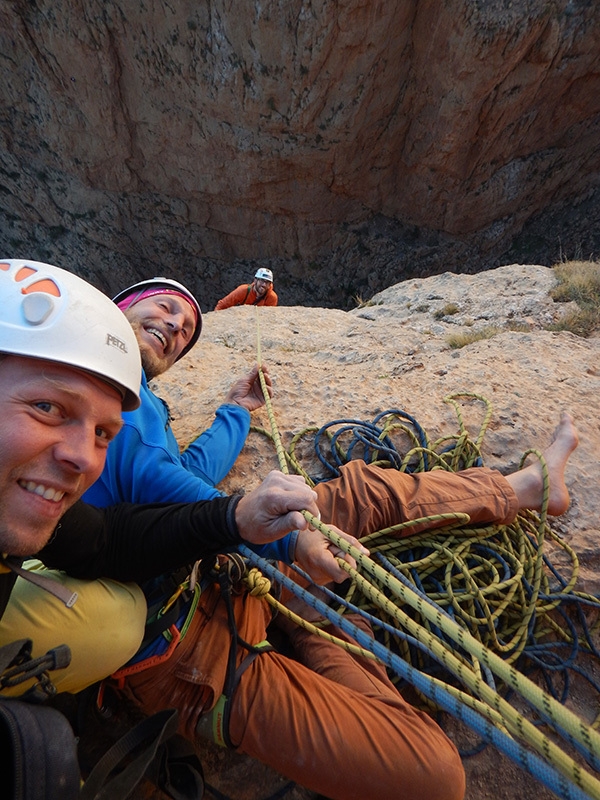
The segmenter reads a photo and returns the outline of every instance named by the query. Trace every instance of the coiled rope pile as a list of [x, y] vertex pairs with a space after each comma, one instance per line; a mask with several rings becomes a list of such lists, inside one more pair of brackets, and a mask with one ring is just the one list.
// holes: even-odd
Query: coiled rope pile
[[[600, 658], [593, 639], [598, 627], [599, 598], [575, 591], [579, 565], [574, 551], [547, 525], [548, 477], [542, 454], [531, 449], [522, 458], [533, 455], [541, 461], [545, 489], [541, 513], [521, 513], [511, 525], [473, 528], [465, 515], [449, 515], [448, 525], [401, 539], [397, 535], [412, 525], [421, 529], [441, 518], [424, 518], [371, 534], [362, 540], [369, 548], [371, 557], [366, 557], [305, 511], [305, 517], [333, 543], [357, 561], [356, 571], [340, 558], [339, 563], [349, 573], [350, 587], [342, 598], [330, 593], [328, 603], [318, 600], [244, 546], [243, 555], [273, 581], [286, 585], [328, 620], [355, 637], [356, 647], [337, 642], [349, 649], [381, 660], [398, 679], [410, 683], [430, 705], [446, 710], [497, 747], [562, 798], [600, 798], [600, 751], [599, 716], [588, 725], [562, 704], [568, 692], [569, 670], [582, 672], [581, 657]], [[473, 393], [445, 398], [457, 411], [459, 434], [432, 442], [413, 417], [400, 410], [385, 412], [369, 423], [341, 419], [320, 429], [308, 429], [295, 436], [287, 450], [283, 447], [262, 371], [260, 375], [271, 431], [266, 433], [274, 443], [281, 470], [301, 474], [310, 484], [322, 478], [311, 478], [295, 456], [300, 439], [314, 435], [316, 456], [332, 478], [347, 459], [356, 457], [404, 471], [457, 470], [481, 464], [481, 445], [493, 411], [486, 399]], [[487, 411], [476, 440], [470, 438], [463, 422], [459, 399], [481, 401]], [[377, 634], [373, 642], [343, 616], [347, 608], [369, 617]], [[561, 550], [570, 564], [565, 578], [549, 560], [547, 543]], [[298, 623], [330, 639], [336, 638], [291, 614], [269, 595], [269, 602]], [[541, 669], [547, 692], [526, 676], [533, 667]], [[398, 433], [411, 444], [402, 455], [391, 440]], [[515, 696], [529, 708], [521, 714], [509, 699]], [[600, 687], [587, 677], [595, 692], [600, 694]], [[555, 675], [559, 674], [562, 688], [557, 690]]]
[[[577, 555], [562, 537], [552, 530], [540, 516], [532, 512], [524, 512], [511, 525], [472, 528], [457, 519], [447, 528], [416, 534], [408, 538], [397, 538], [392, 530], [375, 532], [361, 541], [389, 567], [398, 570], [416, 591], [421, 592], [461, 623], [483, 644], [501, 655], [507, 662], [528, 661], [551, 672], [567, 669], [582, 648], [599, 657], [583, 613], [585, 607], [599, 607], [598, 598], [574, 590], [580, 570]], [[457, 409], [460, 433], [451, 439], [447, 437], [431, 444], [427, 435], [414, 419], [404, 412], [392, 411], [382, 413], [371, 423], [356, 421], [336, 421], [320, 429], [315, 436], [315, 448], [320, 461], [336, 471], [355, 449], [356, 443], [365, 441], [364, 428], [372, 436], [364, 455], [369, 461], [384, 464], [382, 449], [388, 459], [388, 466], [404, 471], [423, 471], [429, 468], [458, 470], [482, 463], [480, 446], [492, 413], [491, 406], [486, 399], [477, 395], [456, 395], [444, 399]], [[475, 442], [468, 439], [458, 402], [460, 397], [480, 401], [486, 410], [484, 422]], [[390, 431], [400, 429], [415, 444], [402, 457], [390, 441]], [[566, 578], [551, 562], [547, 552], [548, 542], [561, 550], [568, 565]], [[562, 610], [566, 602], [580, 614], [581, 633], [577, 633], [572, 622]], [[340, 425], [329, 437], [331, 453], [327, 454], [321, 442], [324, 431]], [[364, 602], [354, 586], [346, 598], [365, 608]], [[295, 446], [306, 431], [295, 437], [288, 451], [290, 463], [295, 464]], [[345, 451], [340, 445], [340, 431], [351, 433], [352, 439]], [[376, 430], [385, 445], [380, 451], [372, 437]]]

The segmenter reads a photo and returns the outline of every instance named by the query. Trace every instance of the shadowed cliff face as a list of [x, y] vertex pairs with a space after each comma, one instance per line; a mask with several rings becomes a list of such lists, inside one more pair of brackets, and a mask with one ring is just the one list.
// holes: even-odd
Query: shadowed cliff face
[[321, 2], [225, 0], [171, 4], [8, 0], [0, 10], [1, 245], [5, 255], [37, 257], [67, 266], [110, 292], [130, 280], [169, 270], [201, 294], [207, 307], [251, 274], [257, 264], [273, 266], [281, 302], [345, 305], [352, 294], [368, 295], [405, 277], [450, 269], [472, 271], [497, 264], [509, 249], [540, 261], [594, 251], [600, 140], [600, 6], [587, 0], [524, 0], [520, 3], [455, 0]]

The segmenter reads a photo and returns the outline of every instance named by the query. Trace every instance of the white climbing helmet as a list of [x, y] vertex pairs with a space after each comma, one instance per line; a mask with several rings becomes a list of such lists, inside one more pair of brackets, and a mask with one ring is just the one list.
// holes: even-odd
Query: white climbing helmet
[[266, 268], [259, 268], [255, 274], [255, 278], [264, 280], [268, 281], [272, 283], [273, 281], [273, 275], [272, 271]]
[[189, 342], [179, 355], [176, 360], [180, 359], [192, 348], [199, 338], [202, 328], [202, 314], [200, 306], [197, 300], [191, 292], [182, 284], [175, 280], [163, 277], [155, 277], [134, 284], [123, 290], [113, 297], [113, 302], [119, 305], [121, 309], [126, 310], [122, 302], [131, 297], [131, 301], [126, 305], [127, 309], [141, 299], [143, 294], [148, 290], [164, 288], [169, 291], [183, 295], [194, 309], [196, 316], [196, 325]]
[[136, 409], [140, 404], [141, 360], [136, 337], [128, 321], [107, 296], [76, 275], [52, 265], [28, 260], [8, 259], [0, 261], [0, 353], [16, 355], [53, 361], [86, 371], [102, 379], [117, 389], [123, 398], [122, 406], [125, 411]]

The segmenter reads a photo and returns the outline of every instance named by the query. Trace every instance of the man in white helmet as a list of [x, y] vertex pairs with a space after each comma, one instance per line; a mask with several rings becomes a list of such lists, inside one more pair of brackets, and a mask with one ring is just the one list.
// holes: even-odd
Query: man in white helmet
[[[147, 383], [165, 372], [191, 349], [199, 338], [202, 326], [202, 315], [199, 303], [186, 287], [171, 278], [155, 277], [135, 284], [119, 292], [113, 299], [133, 328], [141, 354], [142, 369], [139, 393], [141, 401], [137, 408], [123, 411], [123, 423], [119, 435], [105, 454], [105, 465], [100, 476], [84, 494], [82, 499], [94, 506], [104, 507], [118, 503], [194, 502], [223, 496], [215, 487], [228, 473], [244, 444], [250, 427], [250, 413], [265, 403], [256, 367], [232, 385], [211, 426], [182, 452], [171, 430], [168, 406], [150, 388]], [[53, 647], [57, 621], [46, 614], [46, 598], [32, 585], [19, 580], [0, 628], [0, 641], [16, 637], [18, 631], [27, 630], [31, 617], [36, 616], [35, 637], [41, 650]], [[322, 539], [296, 531], [256, 550], [263, 557], [291, 563], [296, 560], [306, 569], [328, 570], [331, 566], [330, 555]], [[79, 609], [97, 602], [98, 593], [105, 590], [103, 581], [81, 583], [78, 589], [80, 598]], [[139, 644], [139, 627], [135, 625], [119, 627], [123, 640], [131, 632], [129, 650]], [[193, 599], [187, 593], [178, 598], [182, 624]], [[167, 649], [165, 638], [159, 635], [151, 652], [153, 657]], [[67, 688], [72, 692], [84, 687], [77, 684], [75, 671], [71, 671]], [[40, 575], [46, 574], [43, 563], [30, 561], [27, 567]], [[166, 601], [174, 588], [168, 579], [165, 583]], [[268, 369], [263, 364], [263, 374], [270, 390]], [[81, 652], [91, 654], [94, 648], [83, 646]], [[111, 591], [119, 593], [122, 589], [111, 584]], [[119, 665], [125, 663], [133, 653], [129, 652]], [[99, 670], [107, 674], [100, 662]]]
[[[107, 444], [121, 428], [121, 408], [134, 409], [139, 403], [139, 379], [141, 367], [136, 341], [126, 320], [113, 312], [106, 316], [106, 297], [85, 282], [37, 262], [4, 261], [0, 263], [0, 285], [3, 299], [0, 320], [0, 402], [19, 413], [24, 423], [16, 432], [24, 438], [30, 428], [36, 437], [19, 448], [18, 461], [4, 443], [2, 451], [3, 477], [17, 478], [0, 484], [2, 551], [15, 556], [35, 554], [46, 544], [62, 515], [102, 471]], [[137, 585], [96, 586], [90, 603], [104, 595], [108, 615], [126, 612], [131, 618], [133, 632], [116, 630], [113, 648], [92, 655], [87, 642], [74, 656], [76, 667], [81, 657], [82, 667], [90, 653], [90, 668], [97, 662], [100, 674], [124, 659], [135, 648], [145, 617], [145, 600]], [[45, 434], [62, 431], [62, 421], [73, 418], [73, 435], [69, 440], [45, 443]], [[27, 403], [28, 380], [40, 396], [38, 402]], [[9, 413], [2, 412], [1, 427], [16, 424]], [[9, 572], [3, 585], [12, 587], [15, 575]], [[22, 396], [12, 397], [13, 389], [23, 383]], [[52, 448], [56, 456], [44, 459], [43, 451]], [[97, 430], [95, 438], [89, 435], [88, 429]], [[79, 454], [69, 456], [69, 446]], [[71, 387], [75, 393], [68, 407]], [[21, 638], [18, 629], [11, 638]], [[80, 603], [73, 616], [82, 611]]]
[[242, 305], [273, 306], [277, 306], [278, 302], [278, 297], [273, 288], [273, 274], [271, 270], [266, 268], [259, 268], [255, 274], [254, 279], [251, 283], [241, 285], [217, 302], [214, 310], [221, 310], [235, 306]]
[[[118, 503], [194, 502], [223, 496], [215, 487], [229, 471], [244, 444], [250, 425], [250, 412], [265, 404], [256, 367], [232, 385], [211, 426], [182, 453], [171, 429], [168, 407], [149, 387], [148, 382], [165, 372], [194, 346], [201, 332], [202, 316], [199, 303], [187, 288], [172, 279], [157, 277], [137, 283], [121, 291], [114, 300], [133, 328], [141, 354], [142, 369], [138, 408], [124, 408], [122, 429], [111, 447], [104, 453], [105, 463], [100, 476], [84, 494], [83, 499], [96, 507], [104, 507]], [[33, 584], [18, 581], [0, 628], [0, 641], [6, 641], [28, 630], [34, 616], [36, 646], [43, 652], [54, 645], [58, 618], [48, 615], [46, 599]], [[60, 690], [76, 691], [127, 662], [140, 644], [140, 625], [134, 619], [132, 624], [118, 626], [122, 647], [107, 651], [114, 666], [109, 670], [96, 656], [92, 641], [76, 636], [81, 645], [73, 655], [75, 667], [84, 658], [90, 659], [84, 670], [73, 669], [59, 680]], [[322, 539], [295, 532], [256, 549], [261, 556], [291, 563], [296, 559], [306, 569], [327, 569], [331, 566], [329, 553]], [[104, 581], [82, 583], [77, 589], [80, 599], [77, 611], [88, 617], [87, 607], [94, 607], [107, 589]], [[110, 582], [110, 592], [118, 604], [120, 595], [130, 589]], [[27, 566], [39, 576], [47, 574], [44, 564], [31, 560]], [[85, 342], [71, 332], [71, 346], [85, 347]], [[191, 601], [186, 594], [178, 599], [183, 611]], [[165, 648], [165, 639], [160, 635], [155, 643], [159, 651]], [[120, 612], [120, 619], [127, 619], [128, 610], [124, 606]], [[270, 387], [268, 369], [262, 366], [266, 383]], [[93, 636], [93, 626], [88, 626], [90, 640]]]
[[[32, 261], [9, 260], [0, 262], [0, 434], [0, 550], [6, 557], [0, 571], [0, 617], [4, 612], [23, 558], [40, 552], [54, 533], [50, 552], [59, 552], [59, 560], [89, 559], [93, 574], [98, 536], [107, 532], [88, 523], [89, 507], [80, 506], [76, 516], [82, 521], [77, 543], [62, 547], [67, 540], [64, 514], [98, 478], [104, 467], [108, 445], [123, 427], [121, 412], [131, 412], [139, 406], [141, 363], [136, 337], [125, 317], [108, 298], [78, 277], [52, 266]], [[11, 609], [0, 622], [0, 644], [27, 635], [34, 639], [34, 656], [59, 643], [70, 630], [77, 630], [77, 640], [68, 642], [72, 650], [72, 666], [57, 679], [61, 691], [76, 691], [114, 671], [131, 657], [140, 645], [146, 619], [146, 603], [139, 586], [111, 581], [72, 581], [59, 571], [50, 573], [39, 564], [18, 581], [17, 592], [28, 616], [11, 622]], [[147, 565], [131, 573], [131, 580], [161, 573], [173, 557], [162, 548], [149, 571]], [[98, 574], [124, 578], [132, 563], [129, 559], [107, 565], [98, 550]], [[66, 611], [61, 595], [68, 599], [80, 588], [78, 602]], [[49, 577], [52, 594], [37, 588]], [[184, 560], [175, 555], [173, 566], [188, 564], [189, 551]], [[217, 524], [214, 541], [217, 550], [219, 537]], [[94, 625], [89, 619], [100, 612]], [[192, 543], [191, 550], [202, 550]]]

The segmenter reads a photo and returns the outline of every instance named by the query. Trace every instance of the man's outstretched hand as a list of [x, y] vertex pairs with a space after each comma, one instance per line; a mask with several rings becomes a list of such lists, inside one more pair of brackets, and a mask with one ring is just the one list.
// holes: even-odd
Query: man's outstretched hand
[[[230, 388], [225, 399], [225, 403], [232, 403], [237, 404], [245, 408], [250, 412], [262, 407], [265, 403], [264, 396], [260, 382], [258, 365], [256, 365], [248, 374], [235, 382]], [[267, 388], [270, 397], [272, 397], [272, 391], [271, 380], [266, 365], [261, 366]]]
[[307, 521], [300, 511], [306, 510], [316, 517], [320, 515], [316, 504], [317, 494], [305, 482], [301, 476], [284, 474], [278, 471], [271, 471], [260, 486], [241, 498], [236, 508], [235, 517], [241, 538], [252, 544], [262, 544], [277, 540], [293, 530], [305, 531], [309, 526]]

